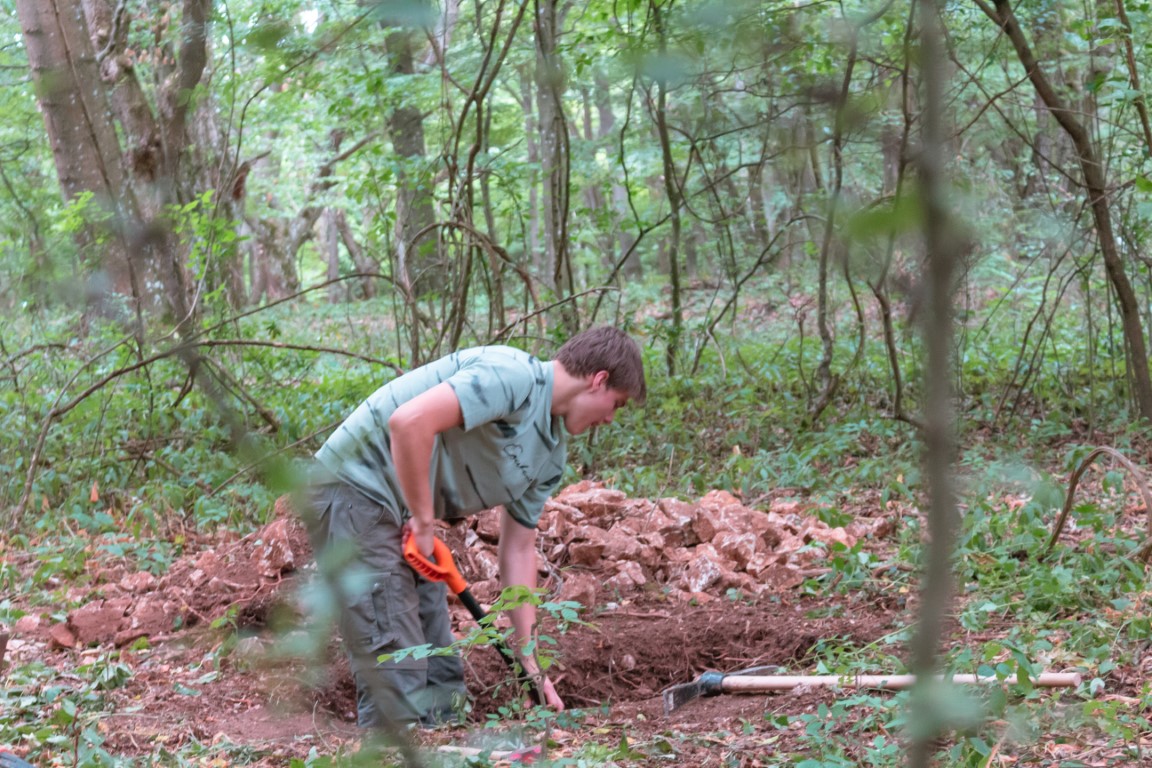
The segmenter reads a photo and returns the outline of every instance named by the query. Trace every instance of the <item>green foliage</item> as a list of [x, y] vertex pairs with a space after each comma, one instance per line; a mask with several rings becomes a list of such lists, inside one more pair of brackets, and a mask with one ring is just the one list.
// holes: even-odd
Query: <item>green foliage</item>
[[5, 671], [5, 684], [0, 690], [0, 743], [18, 744], [30, 749], [34, 758], [37, 754], [68, 755], [72, 764], [89, 768], [122, 764], [102, 747], [105, 741], [96, 725], [108, 707], [103, 692], [122, 686], [132, 675], [129, 668], [105, 657], [77, 668], [76, 674], [61, 679], [56, 671], [38, 662], [16, 666]]

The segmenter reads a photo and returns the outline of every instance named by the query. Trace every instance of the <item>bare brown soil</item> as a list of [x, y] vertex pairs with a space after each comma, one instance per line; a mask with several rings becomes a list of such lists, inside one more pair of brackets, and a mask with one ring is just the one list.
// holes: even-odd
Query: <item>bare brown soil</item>
[[[658, 704], [661, 691], [670, 686], [691, 681], [704, 671], [735, 671], [758, 667], [779, 667], [794, 671], [804, 669], [806, 657], [818, 641], [842, 638], [848, 645], [861, 646], [892, 630], [892, 613], [859, 614], [849, 618], [811, 618], [807, 614], [823, 614], [834, 606], [812, 599], [785, 598], [735, 602], [724, 598], [699, 605], [678, 605], [646, 597], [590, 617], [588, 626], [578, 627], [557, 638], [559, 663], [552, 675], [560, 693], [571, 706], [593, 708], [606, 704]], [[481, 692], [503, 682], [506, 676], [494, 651], [472, 660], [472, 668]], [[477, 710], [487, 714], [486, 697], [478, 697]], [[492, 700], [499, 706], [501, 691]]]

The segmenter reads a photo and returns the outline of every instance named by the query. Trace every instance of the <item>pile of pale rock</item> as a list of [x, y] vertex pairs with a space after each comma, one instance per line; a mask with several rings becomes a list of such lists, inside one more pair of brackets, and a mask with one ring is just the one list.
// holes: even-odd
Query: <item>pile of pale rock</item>
[[[793, 588], [811, 574], [823, 572], [822, 564], [836, 544], [851, 549], [861, 538], [883, 536], [892, 523], [887, 518], [863, 518], [843, 527], [831, 527], [814, 516], [804, 514], [800, 501], [778, 499], [765, 510], [749, 508], [729, 492], [713, 490], [694, 503], [668, 498], [653, 500], [628, 498], [624, 493], [584, 481], [564, 489], [547, 504], [539, 526], [541, 551], [550, 566], [545, 573], [559, 600], [574, 600], [588, 607], [644, 590], [657, 591], [675, 598], [700, 601], [726, 594], [732, 588], [747, 596]], [[487, 511], [470, 522], [465, 537], [464, 563], [476, 581], [471, 590], [481, 600], [491, 600], [498, 591], [498, 567], [495, 547], [499, 531], [499, 516]]]

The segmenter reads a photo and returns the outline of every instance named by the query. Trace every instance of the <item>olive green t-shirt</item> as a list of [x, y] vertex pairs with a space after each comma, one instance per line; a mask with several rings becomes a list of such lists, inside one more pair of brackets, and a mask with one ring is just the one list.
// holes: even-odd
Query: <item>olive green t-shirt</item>
[[409, 517], [395, 473], [388, 424], [389, 417], [401, 404], [445, 381], [452, 387], [460, 403], [464, 425], [443, 431], [434, 445], [430, 475], [436, 518], [449, 520], [503, 504], [515, 520], [527, 527], [536, 528], [545, 502], [559, 484], [566, 464], [567, 435], [561, 419], [551, 416], [554, 365], [510, 346], [489, 346], [461, 350], [398, 377], [376, 391], [351, 414], [316, 453], [316, 459], [335, 476], [396, 513], [400, 522]]

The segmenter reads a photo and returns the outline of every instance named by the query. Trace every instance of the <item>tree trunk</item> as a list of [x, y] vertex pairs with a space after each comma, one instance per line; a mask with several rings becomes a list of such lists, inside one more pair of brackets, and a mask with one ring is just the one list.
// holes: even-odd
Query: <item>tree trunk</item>
[[1087, 201], [1092, 213], [1106, 272], [1114, 290], [1128, 355], [1128, 370], [1134, 398], [1140, 417], [1152, 420], [1152, 377], [1149, 372], [1147, 351], [1137, 298], [1120, 255], [1112, 224], [1106, 177], [1097, 147], [1088, 130], [1078, 119], [1076, 111], [1066, 106], [1036, 60], [1008, 0], [994, 0], [994, 6], [990, 6], [983, 0], [975, 0], [983, 12], [999, 25], [1012, 44], [1023, 67], [1039, 96], [1073, 143], [1081, 165]]
[[330, 282], [327, 293], [329, 303], [335, 304], [344, 302], [348, 297], [348, 291], [345, 285], [337, 281], [340, 276], [340, 254], [339, 249], [340, 235], [336, 222], [336, 211], [332, 208], [325, 208], [319, 219], [320, 239], [320, 249], [326, 263], [326, 279]]
[[[1067, 164], [1074, 160], [1074, 150], [1067, 136], [1060, 133], [1060, 127], [1038, 93], [1034, 93], [1031, 108], [1035, 120], [1036, 130], [1028, 142], [1029, 153], [1009, 156], [1015, 157], [1015, 162], [1025, 165], [1020, 174], [1022, 178], [1021, 197], [1027, 198], [1038, 195], [1071, 197], [1075, 193], [1067, 180], [1075, 174], [1065, 170]], [[1033, 29], [1033, 47], [1037, 50], [1060, 51], [1063, 40], [1064, 31], [1058, 14], [1045, 14], [1038, 19]], [[1065, 76], [1058, 72], [1055, 76], [1063, 82]], [[1050, 188], [1054, 183], [1058, 189]]]
[[285, 243], [289, 237], [289, 225], [281, 218], [270, 218], [265, 220], [249, 220], [248, 225], [254, 237], [254, 242], [250, 252], [250, 267], [251, 301], [256, 304], [266, 301], [274, 301], [290, 295], [298, 290], [299, 283], [292, 257], [286, 257]]
[[[182, 175], [187, 179], [185, 183], [195, 190], [214, 190], [210, 210], [201, 211], [204, 215], [237, 229], [243, 227], [244, 207], [246, 201], [248, 176], [251, 171], [253, 159], [234, 164], [228, 144], [227, 131], [222, 128], [218, 104], [207, 95], [197, 106], [195, 116], [188, 125], [189, 145], [182, 164]], [[224, 243], [210, 237], [202, 255], [206, 260], [203, 276], [206, 292], [222, 289], [228, 306], [238, 310], [248, 302], [248, 291], [244, 278], [244, 259], [249, 245], [240, 240]]]
[[1133, 102], [1139, 116], [1145, 144], [1144, 150], [1152, 154], [1152, 121], [1149, 117], [1147, 102], [1142, 89], [1132, 40], [1133, 36], [1133, 29], [1126, 10], [1125, 0], [1115, 0], [1115, 6], [1118, 20], [1122, 23], [1124, 30], [1125, 59], [1130, 88], [1137, 94]]
[[[619, 176], [613, 175], [611, 186], [611, 213], [612, 229], [616, 233], [612, 259], [613, 263], [634, 246], [635, 238], [623, 225], [630, 215], [627, 190], [619, 180]], [[612, 101], [611, 82], [603, 71], [597, 71], [594, 76], [594, 98], [598, 119], [598, 139], [604, 142], [615, 129], [616, 119]], [[624, 263], [621, 271], [627, 277], [639, 279], [642, 275], [642, 266], [638, 255], [633, 250]]]
[[924, 463], [929, 493], [928, 540], [922, 558], [924, 570], [917, 630], [911, 644], [911, 670], [919, 681], [912, 692], [912, 721], [908, 763], [911, 768], [927, 768], [942, 736], [954, 723], [934, 705], [944, 693], [933, 695], [940, 646], [944, 633], [944, 621], [953, 599], [953, 558], [958, 519], [953, 472], [956, 450], [952, 367], [954, 355], [953, 277], [958, 260], [960, 237], [950, 219], [945, 178], [944, 103], [945, 87], [943, 39], [939, 0], [919, 0], [921, 75], [924, 95], [919, 156], [920, 193], [924, 212], [922, 222], [925, 250], [925, 304], [923, 333], [926, 352]]
[[[181, 168], [190, 143], [189, 116], [204, 105], [202, 98], [193, 98], [208, 62], [207, 35], [212, 0], [183, 0], [179, 19], [173, 24], [165, 14], [157, 13], [154, 22], [158, 88], [154, 95], [154, 109], [144, 97], [127, 48], [127, 29], [129, 18], [122, 5], [112, 12], [113, 28], [103, 51], [105, 63], [112, 61], [117, 65], [114, 69], [102, 68], [105, 80], [114, 86], [120, 108], [120, 126], [124, 132], [140, 130], [136, 145], [124, 154], [131, 158], [133, 192], [139, 208], [139, 234], [134, 238], [133, 250], [142, 261], [149, 281], [163, 286], [166, 299], [177, 323], [191, 329], [199, 324], [198, 279], [207, 275], [214, 244], [180, 243], [168, 218], [167, 206], [199, 200], [205, 188], [198, 186], [194, 171]], [[196, 247], [206, 247], [199, 256], [201, 275], [194, 276], [190, 269], [188, 254]], [[155, 152], [155, 135], [159, 134], [159, 152]], [[152, 165], [153, 158], [159, 158], [159, 166]]]
[[[294, 264], [295, 253], [291, 252], [287, 240], [291, 233], [286, 214], [280, 214], [280, 199], [272, 190], [269, 194], [267, 202], [270, 214], [262, 218], [251, 216], [245, 218], [245, 227], [250, 243], [248, 251], [249, 287], [249, 302], [256, 305], [266, 301], [274, 301], [292, 294], [299, 283]], [[281, 172], [281, 158], [278, 153], [274, 153], [254, 163], [255, 171], [271, 181], [268, 187], [274, 191]], [[273, 130], [268, 138], [274, 140], [278, 138], [277, 133]]]
[[[707, 244], [709, 239], [701, 224], [699, 219], [691, 218], [689, 228], [683, 239], [684, 267], [683, 273], [690, 282], [699, 277], [699, 255], [702, 245]], [[711, 278], [715, 275], [710, 272], [706, 277]]]
[[[493, 248], [489, 253], [487, 262], [491, 281], [488, 289], [489, 299], [489, 326], [486, 333], [487, 338], [493, 338], [497, 331], [505, 327], [507, 322], [507, 298], [505, 294], [505, 262]], [[480, 187], [481, 206], [486, 232], [494, 238], [498, 232], [491, 190], [490, 174], [484, 172], [479, 179]], [[489, 141], [492, 110], [485, 110], [485, 150], [489, 149]]]
[[832, 368], [835, 346], [835, 338], [830, 320], [829, 279], [833, 252], [843, 248], [836, 233], [843, 182], [843, 152], [845, 117], [851, 92], [851, 83], [857, 57], [858, 28], [851, 30], [851, 42], [834, 116], [830, 159], [831, 185], [819, 259], [818, 281], [817, 322], [822, 351], [821, 359], [816, 370], [816, 383], [819, 390], [814, 401], [809, 404], [809, 418], [814, 424], [831, 402], [839, 387], [840, 377]]
[[[333, 209], [334, 223], [339, 233], [340, 237], [352, 260], [356, 272], [368, 275], [380, 273], [380, 265], [368, 257], [352, 229], [343, 210]], [[359, 280], [360, 296], [365, 299], [372, 299], [378, 294], [377, 278], [371, 277], [366, 277]]]
[[[444, 261], [435, 231], [417, 242], [413, 240], [419, 232], [428, 230], [435, 220], [431, 183], [420, 167], [424, 162], [426, 153], [422, 114], [417, 106], [400, 106], [386, 118], [386, 128], [398, 161], [395, 240], [401, 281], [410, 288], [413, 299], [444, 288]], [[390, 75], [411, 75], [415, 73], [414, 56], [416, 32], [405, 28], [388, 34], [385, 45], [388, 53]]]
[[[95, 207], [111, 215], [113, 233], [123, 232], [127, 223], [136, 219], [121, 163], [120, 148], [111, 117], [111, 109], [97, 64], [84, 10], [79, 0], [18, 0], [17, 9], [33, 81], [52, 151], [62, 192], [67, 201], [73, 202], [90, 193]], [[141, 292], [128, 257], [128, 244], [114, 233], [97, 256], [103, 273], [92, 278], [94, 286], [104, 282], [112, 292], [135, 301]], [[81, 234], [81, 245], [95, 249], [102, 237], [94, 224]]]
[[[680, 213], [683, 202], [672, 152], [666, 112], [666, 85], [664, 79], [658, 76], [656, 82], [657, 93], [654, 109], [655, 122], [661, 150], [663, 171], [664, 191], [668, 199], [672, 234], [669, 239], [667, 253], [672, 321], [666, 352], [666, 363], [668, 374], [673, 377], [676, 373], [678, 353], [683, 327], [683, 313], [679, 256], [682, 223]], [[661, 55], [665, 55], [667, 42], [661, 7], [656, 1], [651, 6], [653, 22]]]
[[526, 66], [521, 66], [519, 70], [520, 102], [524, 118], [524, 131], [526, 148], [528, 199], [528, 215], [526, 252], [533, 267], [539, 272], [549, 275], [551, 270], [545, 262], [546, 258], [541, 248], [543, 226], [541, 217], [540, 206], [539, 176], [536, 170], [540, 163], [539, 136], [531, 74]]
[[[574, 291], [572, 270], [568, 250], [568, 233], [570, 160], [567, 123], [562, 100], [565, 87], [565, 74], [556, 48], [563, 15], [557, 12], [557, 0], [535, 0], [534, 24], [536, 48], [536, 78], [541, 160], [544, 179], [544, 197], [543, 202], [546, 263], [553, 288], [558, 298], [570, 296]], [[573, 334], [577, 329], [577, 319], [573, 305], [566, 303], [560, 307], [561, 322], [568, 333]]]
[[[606, 225], [604, 214], [606, 208], [605, 193], [600, 182], [599, 174], [592, 170], [587, 176], [586, 184], [583, 191], [584, 204], [589, 220], [597, 222], [596, 237], [603, 264], [609, 268], [614, 262], [615, 237], [613, 233], [620, 229], [613, 224]], [[594, 128], [593, 111], [593, 98], [591, 90], [587, 85], [582, 85], [579, 90], [582, 110], [583, 134], [581, 138], [586, 149], [581, 153], [590, 167], [595, 168], [594, 156], [603, 125]]]
[[748, 217], [753, 240], [752, 244], [755, 249], [761, 248], [770, 241], [772, 233], [767, 203], [764, 196], [764, 174], [765, 166], [762, 162], [748, 169], [746, 177], [748, 189], [746, 213]]
[[134, 53], [127, 48], [128, 28], [134, 17], [121, 5], [114, 10], [105, 0], [21, 0], [17, 3], [32, 71], [65, 198], [72, 201], [87, 192], [111, 215], [111, 235], [102, 246], [101, 262], [108, 279], [108, 290], [128, 300], [140, 319], [141, 310], [159, 307], [165, 299], [177, 322], [196, 325], [195, 287], [186, 267], [189, 245], [179, 243], [166, 217], [166, 205], [197, 199], [199, 189], [184, 190], [179, 164], [189, 141], [186, 130], [189, 111], [200, 102], [189, 97], [200, 82], [207, 62], [207, 27], [211, 0], [184, 0], [176, 27], [180, 37], [174, 48], [165, 42], [169, 24], [168, 16], [157, 14], [155, 31], [158, 90], [147, 99], [134, 72]]

